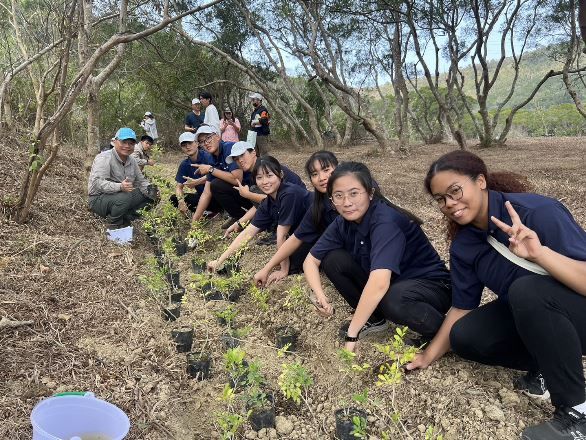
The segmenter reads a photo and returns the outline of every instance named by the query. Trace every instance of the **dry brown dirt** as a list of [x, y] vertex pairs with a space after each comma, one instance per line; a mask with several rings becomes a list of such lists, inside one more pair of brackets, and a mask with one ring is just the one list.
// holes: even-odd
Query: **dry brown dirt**
[[[213, 315], [213, 308], [190, 289], [179, 323], [195, 326], [195, 347], [208, 347], [213, 353], [213, 378], [199, 383], [186, 376], [184, 355], [175, 353], [168, 334], [175, 325], [162, 321], [158, 302], [150, 296], [136, 277], [146, 272], [145, 260], [153, 251], [140, 232], [131, 248], [118, 247], [104, 239], [104, 225], [87, 211], [83, 188], [82, 156], [72, 148], [65, 149], [45, 180], [29, 223], [20, 226], [10, 220], [4, 207], [0, 213], [0, 316], [15, 320], [31, 320], [34, 324], [13, 329], [0, 329], [0, 438], [27, 439], [31, 437], [29, 415], [36, 402], [57, 392], [88, 390], [122, 408], [130, 416], [132, 427], [129, 439], [204, 439], [217, 438], [216, 413], [226, 408], [220, 397], [226, 378], [222, 365], [221, 328]], [[248, 296], [239, 300], [237, 321], [252, 328], [243, 345], [249, 359], [259, 360], [270, 385], [278, 391], [277, 379], [283, 362], [301, 361], [314, 378], [307, 405], [290, 404], [277, 392], [277, 411], [294, 425], [294, 433], [280, 438], [324, 439], [333, 437], [333, 411], [349, 402], [352, 393], [368, 388], [370, 404], [369, 431], [376, 440], [384, 429], [392, 432], [391, 438], [424, 439], [424, 431], [431, 425], [447, 439], [516, 439], [523, 427], [549, 417], [550, 406], [513, 393], [511, 383], [516, 372], [470, 363], [449, 354], [427, 370], [408, 375], [397, 387], [376, 387], [374, 374], [351, 376], [339, 371], [337, 328], [351, 313], [329, 287], [337, 313], [326, 321], [315, 314], [308, 302], [291, 311], [282, 306], [292, 279], [273, 287], [267, 312], [262, 312]], [[586, 148], [582, 137], [514, 140], [505, 147], [476, 151], [487, 161], [489, 168], [516, 171], [528, 176], [536, 191], [562, 200], [582, 225], [586, 227]], [[426, 220], [425, 230], [443, 257], [448, 258], [440, 214], [430, 206], [422, 189], [422, 179], [432, 159], [456, 147], [444, 144], [413, 147], [409, 155], [371, 153], [371, 146], [356, 146], [336, 152], [340, 160], [358, 160], [367, 163], [387, 196]], [[25, 155], [10, 144], [0, 145], [0, 186], [3, 203], [16, 193]], [[283, 322], [301, 329], [301, 347], [296, 355], [278, 358], [272, 331]], [[266, 262], [272, 250], [254, 244], [243, 259], [244, 270], [252, 274]], [[386, 341], [385, 336], [367, 337], [358, 346], [359, 361], [375, 365], [383, 359], [372, 343]], [[273, 154], [305, 179], [302, 168], [310, 150], [295, 152], [276, 149]], [[159, 171], [171, 178], [181, 155], [173, 151], [165, 155]], [[182, 283], [188, 287], [189, 261], [193, 254], [181, 258]], [[256, 438], [246, 425], [238, 435]], [[389, 416], [397, 411], [400, 423], [392, 423]], [[213, 223], [214, 233], [219, 236], [219, 220]], [[218, 250], [203, 257], [216, 258]]]

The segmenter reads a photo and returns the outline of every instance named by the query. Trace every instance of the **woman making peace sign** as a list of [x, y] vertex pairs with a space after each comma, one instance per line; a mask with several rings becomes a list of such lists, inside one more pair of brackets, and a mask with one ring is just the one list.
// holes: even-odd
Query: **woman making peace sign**
[[[424, 368], [451, 349], [460, 356], [477, 362], [528, 371], [515, 385], [529, 395], [546, 398], [550, 395], [556, 410], [553, 420], [525, 429], [522, 438], [528, 440], [586, 438], [586, 410], [582, 354], [586, 352], [586, 233], [562, 204], [556, 200], [535, 194], [526, 193], [527, 185], [512, 173], [489, 173], [482, 159], [467, 151], [454, 151], [441, 157], [431, 165], [424, 184], [448, 222], [448, 236], [451, 241], [450, 255], [452, 284], [452, 307], [438, 333], [429, 346], [408, 365], [407, 369]], [[499, 296], [497, 300], [479, 306], [484, 286]]]

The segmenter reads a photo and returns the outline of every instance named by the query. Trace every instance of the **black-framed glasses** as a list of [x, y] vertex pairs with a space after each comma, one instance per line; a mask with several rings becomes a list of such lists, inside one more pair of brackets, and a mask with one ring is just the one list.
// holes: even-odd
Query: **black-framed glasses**
[[330, 199], [335, 206], [339, 206], [343, 204], [346, 198], [352, 203], [356, 202], [361, 194], [365, 193], [366, 191], [353, 190], [347, 193], [339, 192], [333, 193]]
[[206, 144], [213, 138], [214, 134], [209, 134], [202, 140], [204, 141], [198, 141], [198, 146], [202, 147]]
[[[448, 199], [455, 201], [462, 199], [463, 195], [463, 186], [459, 184], [454, 184], [449, 187], [446, 193], [442, 194], [434, 194], [430, 203], [433, 205], [437, 206], [441, 209], [445, 207]], [[469, 178], [468, 181], [472, 181], [475, 179]]]

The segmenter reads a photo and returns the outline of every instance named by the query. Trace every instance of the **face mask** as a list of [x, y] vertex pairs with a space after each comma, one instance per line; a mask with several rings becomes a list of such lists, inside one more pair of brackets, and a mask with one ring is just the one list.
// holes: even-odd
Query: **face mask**
[[254, 107], [258, 107], [259, 105], [259, 103], [258, 102], [254, 102], [253, 105]]

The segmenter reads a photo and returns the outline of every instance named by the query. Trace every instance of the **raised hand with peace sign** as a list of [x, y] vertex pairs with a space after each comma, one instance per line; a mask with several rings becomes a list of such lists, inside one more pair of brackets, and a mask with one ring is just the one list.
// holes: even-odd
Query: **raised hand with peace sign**
[[511, 218], [512, 222], [510, 226], [493, 216], [491, 218], [493, 223], [509, 236], [509, 248], [516, 256], [533, 261], [540, 257], [544, 249], [536, 232], [524, 225], [510, 202], [506, 200], [505, 206]]

